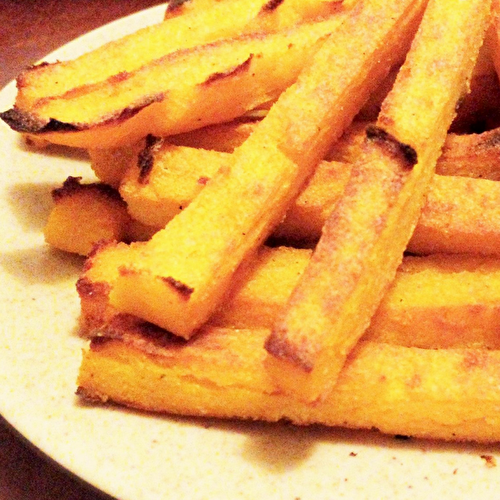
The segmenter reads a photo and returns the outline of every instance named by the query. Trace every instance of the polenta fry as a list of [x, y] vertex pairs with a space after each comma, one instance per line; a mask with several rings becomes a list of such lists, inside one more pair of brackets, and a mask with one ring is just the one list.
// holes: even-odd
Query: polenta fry
[[500, 197], [500, 183], [496, 181], [463, 177], [434, 175], [427, 197], [417, 224], [407, 247], [408, 251], [418, 254], [445, 253], [466, 253], [482, 255], [500, 255], [500, 213], [498, 201]]
[[325, 2], [321, 0], [292, 0], [276, 4], [275, 8], [266, 8], [270, 0], [231, 0], [212, 2], [193, 0], [189, 2], [189, 8], [176, 9], [176, 15], [163, 22], [144, 28], [122, 38], [104, 45], [73, 60], [34, 66], [21, 73], [17, 80], [19, 92], [16, 97], [16, 105], [17, 109], [30, 110], [39, 100], [63, 95], [80, 87], [84, 87], [101, 82], [115, 75], [130, 73], [151, 62], [173, 52], [213, 42], [220, 39], [229, 38], [246, 33], [262, 33], [284, 29], [298, 23], [333, 13], [346, 6], [349, 2]]
[[361, 342], [351, 354], [341, 372], [334, 388], [322, 401], [314, 405], [306, 404], [278, 391], [264, 366], [265, 352], [262, 346], [269, 330], [238, 330], [207, 328], [185, 345], [166, 333], [133, 321], [130, 326], [122, 324], [117, 331], [110, 328], [106, 335], [112, 338], [95, 338], [84, 355], [78, 378], [78, 394], [92, 401], [110, 401], [144, 410], [176, 414], [274, 421], [285, 419], [299, 425], [316, 423], [360, 429], [377, 429], [383, 433], [445, 440], [491, 442], [500, 440], [498, 367], [500, 363], [500, 352], [481, 349], [419, 349], [372, 342]]
[[482, 1], [431, 0], [406, 60], [399, 73], [393, 88], [384, 102], [376, 126], [369, 134], [363, 156], [354, 166], [343, 196], [327, 221], [310, 263], [266, 342], [268, 354], [266, 365], [276, 382], [283, 390], [297, 398], [309, 402], [324, 398], [333, 387], [347, 357], [365, 331], [383, 296], [393, 278], [418, 219], [448, 129], [455, 115], [457, 100], [465, 93], [489, 19], [490, 3]]
[[[350, 16], [334, 36], [328, 37], [311, 62], [291, 87], [284, 92], [247, 141], [233, 153], [232, 161], [218, 172], [189, 206], [173, 219], [146, 244], [131, 248], [131, 259], [123, 265], [110, 297], [111, 302], [118, 310], [139, 316], [187, 339], [207, 320], [220, 304], [240, 263], [258, 247], [281, 219], [306, 179], [334, 141], [351, 121], [370, 93], [389, 71], [395, 59], [400, 57], [413, 35], [424, 6], [423, 2], [410, 0], [392, 5], [375, 0], [365, 3]], [[364, 51], [353, 54], [361, 36], [364, 41]], [[368, 31], [364, 28], [369, 19], [372, 29]]]
[[[381, 302], [363, 339], [391, 343], [409, 347], [434, 348], [466, 347], [499, 349], [498, 324], [500, 312], [497, 306], [499, 300], [500, 264], [497, 258], [463, 255], [436, 254], [426, 257], [406, 257], [396, 273], [396, 277]], [[262, 247], [253, 259], [247, 260], [234, 276], [230, 290], [224, 303], [209, 321], [212, 325], [235, 328], [271, 328], [278, 317], [310, 260], [311, 250], [282, 247], [274, 248]], [[119, 314], [109, 303], [109, 295], [118, 274], [116, 264], [127, 250], [125, 245], [109, 243], [98, 247], [88, 261], [77, 285], [81, 302], [81, 324], [87, 336], [91, 336], [102, 330]]]
[[171, 53], [149, 63], [134, 71], [114, 75], [102, 82], [78, 88], [63, 95], [37, 101], [33, 107], [26, 109], [16, 106], [0, 115], [14, 130], [31, 135], [39, 135], [50, 142], [84, 148], [112, 148], [136, 142], [148, 134], [162, 136], [182, 133], [215, 123], [232, 120], [263, 104], [276, 99], [282, 91], [294, 82], [301, 70], [321, 44], [324, 37], [339, 27], [351, 11], [341, 12], [320, 21], [301, 24], [293, 28], [275, 33], [242, 35], [236, 38], [220, 40], [209, 44]]
[[131, 219], [127, 211], [126, 205], [120, 197], [118, 192], [106, 185], [98, 183], [86, 184], [80, 184], [80, 178], [69, 177], [60, 188], [54, 189], [52, 193], [55, 204], [50, 214], [44, 229], [45, 241], [54, 247], [65, 251], [87, 256], [97, 242], [110, 240], [121, 241], [126, 237]]
[[[412, 253], [470, 253], [486, 255], [500, 255], [500, 209], [498, 202], [500, 195], [500, 184], [489, 180], [452, 176], [434, 175], [418, 223], [407, 247]], [[141, 161], [131, 165], [123, 177], [119, 190], [133, 218], [158, 229], [162, 228], [176, 215], [186, 208], [222, 166], [231, 161], [231, 155], [213, 151], [173, 146], [166, 141], [152, 141], [150, 145], [141, 152]], [[350, 176], [352, 165], [340, 162], [321, 162], [316, 169], [288, 210], [286, 216], [273, 232], [273, 236], [280, 241], [293, 242], [301, 246], [314, 244], [319, 240], [323, 226], [340, 199]], [[500, 158], [500, 150], [495, 140], [499, 132], [495, 130], [470, 138], [448, 134], [444, 152], [437, 164], [437, 170], [444, 168], [449, 172], [473, 175], [498, 167], [492, 160]], [[357, 143], [359, 134], [356, 129], [336, 148], [338, 157], [355, 157], [361, 146]], [[483, 152], [476, 161], [469, 162], [469, 170], [465, 171], [465, 160], [472, 155], [465, 152], [465, 144]], [[109, 162], [109, 171], [114, 173], [113, 162]], [[482, 163], [480, 159], [486, 156], [491, 161]], [[148, 167], [146, 176], [143, 166], [145, 162]], [[489, 170], [489, 175], [493, 177], [497, 173]]]

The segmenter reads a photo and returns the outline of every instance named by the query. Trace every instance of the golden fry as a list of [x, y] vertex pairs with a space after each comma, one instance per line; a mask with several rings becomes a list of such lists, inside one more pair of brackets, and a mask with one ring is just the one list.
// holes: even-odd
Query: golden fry
[[103, 184], [80, 184], [80, 178], [69, 177], [64, 183], [62, 187], [54, 190], [53, 195], [55, 205], [50, 214], [44, 230], [45, 241], [54, 247], [65, 251], [88, 256], [95, 244], [101, 241], [122, 241], [128, 233], [128, 227], [130, 219], [126, 206], [117, 191]]
[[407, 248], [411, 252], [419, 254], [442, 253], [468, 253], [482, 255], [500, 255], [500, 207], [498, 202], [500, 198], [500, 183], [496, 181], [463, 177], [435, 175], [418, 222]]
[[61, 96], [41, 100], [27, 110], [16, 106], [0, 115], [14, 130], [31, 135], [39, 135], [51, 142], [85, 148], [112, 148], [136, 142], [148, 134], [159, 136], [177, 134], [239, 117], [251, 110], [278, 97], [282, 91], [294, 82], [301, 70], [321, 44], [322, 39], [341, 25], [348, 15], [344, 11], [321, 21], [302, 24], [290, 29], [271, 34], [258, 34], [244, 35], [168, 54], [128, 73], [119, 73], [102, 82], [78, 88]]
[[[374, 0], [353, 13], [335, 34], [327, 39], [295, 83], [284, 92], [247, 141], [233, 153], [232, 162], [219, 170], [193, 202], [144, 245], [136, 245], [131, 251], [131, 259], [123, 265], [110, 297], [111, 303], [121, 311], [136, 315], [188, 339], [210, 316], [220, 304], [240, 263], [258, 247], [282, 218], [308, 176], [355, 115], [370, 93], [384, 77], [405, 48], [404, 40], [410, 41], [424, 4], [413, 0], [391, 4]], [[361, 39], [365, 48], [362, 52], [355, 50]], [[374, 19], [370, 31], [365, 30], [366, 22]]]
[[341, 372], [334, 388], [321, 402], [311, 406], [278, 391], [264, 366], [266, 353], [262, 346], [269, 330], [236, 330], [208, 328], [187, 343], [181, 343], [168, 334], [132, 320], [132, 325], [122, 321], [117, 330], [110, 329], [108, 335], [115, 338], [95, 338], [84, 355], [78, 379], [78, 394], [93, 401], [111, 401], [143, 410], [189, 415], [274, 421], [285, 419], [300, 425], [316, 423], [354, 428], [377, 429], [383, 433], [458, 441], [494, 442], [500, 440], [500, 392], [498, 383], [500, 352], [474, 349], [458, 350], [445, 349], [435, 350], [401, 347], [382, 343], [362, 342], [355, 348]]
[[88, 151], [92, 169], [97, 177], [100, 181], [113, 187], [118, 188], [126, 172], [130, 166], [137, 163], [139, 152], [145, 147], [144, 140], [137, 143], [119, 148], [107, 149], [89, 149]]
[[[499, 259], [478, 256], [437, 254], [425, 257], [406, 257], [396, 273], [396, 278], [382, 300], [363, 339], [391, 343], [409, 347], [432, 348], [468, 347], [494, 349], [500, 348], [500, 339], [498, 335], [500, 275]], [[310, 260], [311, 250], [282, 247], [274, 248], [262, 247], [253, 258], [246, 261], [234, 276], [230, 290], [224, 303], [209, 321], [212, 325], [235, 328], [271, 328], [285, 305]], [[81, 322], [86, 335], [94, 335], [115, 319], [118, 313], [109, 303], [109, 294], [118, 275], [117, 264], [126, 253], [127, 247], [121, 244], [106, 244], [97, 248], [87, 262], [77, 287], [81, 301]]]
[[457, 101], [465, 93], [489, 18], [489, 3], [482, 0], [458, 3], [454, 0], [431, 0], [407, 58], [399, 73], [393, 88], [384, 102], [376, 126], [369, 135], [362, 157], [354, 166], [343, 196], [324, 226], [322, 236], [309, 265], [266, 343], [268, 354], [266, 365], [279, 387], [298, 398], [310, 402], [325, 397], [334, 385], [347, 357], [365, 331], [383, 296], [394, 277], [419, 216], [448, 129], [454, 117]]
[[201, 149], [174, 146], [165, 141], [149, 137], [147, 146], [142, 151], [135, 165], [131, 165], [122, 178], [119, 190], [121, 195], [126, 202], [131, 216], [145, 224], [162, 228], [177, 214], [186, 208], [221, 167], [229, 165], [232, 157], [227, 153], [223, 153]]
[[281, 6], [277, 3], [275, 8], [267, 8], [269, 0], [245, 0], [209, 2], [197, 0], [191, 0], [188, 4], [176, 9], [175, 16], [171, 9], [168, 21], [148, 26], [122, 38], [106, 44], [73, 60], [35, 66], [28, 69], [19, 76], [17, 81], [19, 90], [16, 99], [16, 108], [26, 110], [31, 109], [40, 99], [62, 95], [78, 88], [96, 84], [116, 75], [121, 75], [135, 71], [145, 65], [170, 53], [246, 33], [267, 32], [283, 29], [304, 21], [336, 12], [341, 4], [317, 0], [287, 1]]
[[[499, 128], [479, 134], [464, 135], [448, 134], [442, 153], [436, 165], [436, 171], [447, 176], [434, 177], [424, 209], [408, 247], [413, 253], [467, 252], [498, 256], [500, 249], [498, 243], [497, 184], [480, 179], [469, 181], [455, 177], [464, 176], [497, 180], [500, 170]], [[204, 139], [204, 132], [199, 131], [180, 137], [169, 137], [167, 141], [153, 140], [150, 146], [141, 152], [141, 164], [148, 160], [148, 176], [142, 175], [136, 152], [132, 161], [133, 148], [120, 148], [116, 150], [90, 150], [93, 169], [102, 181], [115, 185], [121, 181], [120, 192], [127, 204], [131, 216], [145, 224], [161, 228], [186, 207], [221, 166], [230, 161], [230, 156], [211, 151], [204, 151], [170, 144], [201, 143]], [[274, 232], [275, 238], [304, 245], [317, 243], [326, 220], [338, 201], [350, 176], [351, 166], [338, 162], [321, 162], [288, 211], [286, 217]], [[256, 123], [244, 123], [245, 130], [240, 130], [240, 123], [211, 127], [207, 132], [206, 142], [220, 150], [231, 149], [230, 145], [249, 135], [256, 128]], [[364, 138], [364, 123], [354, 123], [337, 142], [329, 157], [345, 161], [354, 161], [359, 156]]]
[[496, 258], [476, 256], [464, 254], [457, 255], [436, 254], [423, 257], [405, 257], [397, 272], [396, 277], [378, 308], [363, 339], [429, 349], [466, 348], [500, 349], [500, 338], [498, 334], [500, 277], [500, 261]]
[[[499, 349], [498, 323], [500, 312], [497, 306], [500, 296], [500, 263], [499, 259], [465, 255], [454, 256], [437, 254], [426, 257], [406, 257], [397, 272], [396, 277], [381, 302], [363, 339], [406, 346], [435, 349], [439, 348], [464, 347]], [[311, 251], [282, 247], [278, 248], [263, 248], [251, 262], [235, 276], [232, 289], [224, 304], [212, 318], [211, 324], [223, 327], [242, 328], [271, 328], [309, 262]]]

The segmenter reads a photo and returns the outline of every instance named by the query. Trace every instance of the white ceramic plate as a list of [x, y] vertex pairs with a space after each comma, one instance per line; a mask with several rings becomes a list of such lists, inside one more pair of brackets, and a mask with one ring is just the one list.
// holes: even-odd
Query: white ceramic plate
[[[73, 473], [105, 492], [123, 500], [156, 499], [262, 499], [311, 500], [341, 498], [494, 498], [500, 486], [500, 473], [481, 456], [499, 454], [499, 447], [447, 444], [413, 440], [405, 441], [373, 433], [252, 423], [234, 423], [142, 414], [126, 410], [83, 405], [74, 394], [83, 341], [77, 335], [78, 300], [75, 289], [75, 282], [82, 263], [80, 259], [51, 250], [43, 242], [42, 229], [51, 206], [50, 191], [69, 175], [89, 177], [91, 173], [86, 159], [77, 154], [55, 148], [42, 154], [26, 149], [15, 134], [2, 123], [0, 127], [0, 156], [2, 163], [0, 182], [0, 218], [3, 232], [0, 241], [0, 412], [14, 427], [37, 447]], [[161, 18], [164, 8], [160, 6], [128, 17], [82, 37], [50, 55], [46, 60], [67, 59]], [[0, 110], [11, 108], [16, 92], [12, 83], [0, 93]]]

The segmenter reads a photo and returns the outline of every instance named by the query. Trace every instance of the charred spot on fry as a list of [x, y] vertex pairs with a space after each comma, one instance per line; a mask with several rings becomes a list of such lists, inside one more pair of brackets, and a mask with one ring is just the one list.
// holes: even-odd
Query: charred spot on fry
[[53, 189], [51, 194], [53, 199], [57, 200], [66, 196], [70, 195], [81, 188], [81, 183], [82, 177], [77, 177], [69, 176], [63, 183], [62, 187]]
[[141, 184], [145, 184], [148, 182], [148, 178], [154, 164], [154, 155], [161, 147], [164, 142], [163, 139], [154, 136], [150, 134], [146, 137], [146, 143], [144, 148], [139, 152], [137, 164], [139, 170], [139, 174], [138, 179]]
[[238, 65], [223, 72], [218, 72], [214, 73], [207, 78], [201, 85], [209, 85], [217, 81], [240, 74], [249, 70], [251, 62], [254, 56], [255, 55], [251, 54], [245, 61]]
[[63, 183], [61, 187], [52, 190], [52, 199], [56, 202], [68, 196], [72, 196], [76, 193], [84, 191], [95, 191], [100, 193], [111, 199], [122, 201], [118, 192], [109, 185], [102, 183], [81, 184], [82, 177], [69, 176]]
[[78, 124], [74, 124], [65, 122], [55, 119], [51, 118], [48, 122], [43, 128], [38, 131], [41, 132], [71, 132], [81, 130], [81, 128]]
[[194, 288], [191, 287], [184, 283], [169, 276], [160, 278], [167, 284], [176, 290], [182, 298], [188, 300], [193, 292], [194, 292]]
[[276, 9], [285, 1], [283, 0], [269, 0], [262, 8], [260, 12], [262, 14], [263, 14], [274, 11]]
[[369, 125], [366, 129], [366, 135], [368, 140], [378, 143], [383, 147], [391, 154], [397, 157], [401, 157], [405, 164], [406, 168], [410, 169], [418, 163], [418, 156], [416, 150], [410, 145], [402, 143], [395, 137], [390, 134], [381, 127], [373, 125]]
[[79, 397], [84, 403], [88, 403], [93, 405], [100, 404], [106, 404], [109, 398], [103, 394], [98, 394], [90, 391], [82, 386], [78, 386], [74, 394]]
[[164, 348], [174, 348], [186, 345], [186, 341], [166, 330], [146, 321], [141, 320], [133, 315], [125, 314], [116, 314], [103, 329], [99, 337], [111, 340], [120, 340], [145, 352], [153, 354]]
[[[26, 71], [35, 70], [41, 68], [60, 63], [58, 62], [60, 61], [52, 62], [43, 61], [39, 63], [36, 63], [28, 67]], [[20, 74], [22, 75], [24, 72]]]
[[156, 103], [163, 101], [165, 97], [165, 93], [160, 93], [150, 96], [146, 96], [126, 107], [108, 115], [100, 118], [99, 122], [94, 124], [71, 123], [65, 122], [52, 118], [48, 120], [44, 120], [31, 113], [16, 108], [12, 108], [4, 112], [0, 113], [0, 118], [15, 131], [23, 133], [36, 133], [38, 134], [56, 132], [71, 132], [82, 131], [97, 125], [106, 125], [113, 124], [125, 121], [131, 118], [150, 105]]
[[274, 357], [290, 361], [295, 365], [300, 366], [304, 372], [309, 373], [313, 370], [314, 366], [308, 358], [307, 353], [307, 343], [305, 340], [303, 344], [304, 349], [296, 349], [296, 347], [288, 342], [286, 337], [281, 336], [275, 329], [266, 340], [264, 346], [265, 350]]
[[96, 295], [107, 295], [111, 289], [111, 285], [107, 282], [95, 282], [85, 277], [82, 277], [77, 280], [76, 286], [77, 292], [80, 297], [92, 297]]
[[22, 133], [37, 133], [45, 130], [48, 128], [59, 130], [75, 130], [75, 128], [52, 119], [52, 123], [46, 121], [39, 118], [33, 114], [16, 108], [16, 106], [4, 112], [0, 113], [0, 118], [15, 131]]
[[185, 4], [192, 0], [170, 0], [168, 3], [167, 8], [167, 12], [170, 16], [170, 14], [174, 14], [176, 15], [180, 14]]
[[161, 102], [166, 98], [166, 94], [162, 92], [149, 96], [145, 96], [137, 101], [131, 104], [125, 108], [114, 113], [106, 117], [104, 117], [101, 124], [110, 124], [116, 122], [126, 121], [134, 116], [144, 109], [152, 104]]
[[89, 129], [95, 126], [115, 125], [126, 121], [132, 118], [150, 105], [164, 101], [166, 94], [162, 92], [155, 94], [141, 97], [137, 101], [122, 109], [119, 109], [114, 112], [107, 115], [101, 116], [95, 124], [87, 123], [76, 123], [72, 124], [59, 122], [56, 120], [51, 119], [49, 123], [41, 130], [38, 132], [83, 131]]

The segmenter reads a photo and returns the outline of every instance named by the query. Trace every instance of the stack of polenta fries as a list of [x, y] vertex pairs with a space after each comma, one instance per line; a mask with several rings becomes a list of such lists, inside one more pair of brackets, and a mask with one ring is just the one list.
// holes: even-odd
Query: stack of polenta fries
[[54, 208], [44, 230], [48, 244], [88, 257], [76, 286], [81, 299], [81, 326], [91, 345], [83, 354], [77, 392], [87, 399], [170, 413], [365, 428], [376, 428], [385, 433], [450, 440], [500, 441], [500, 127], [500, 84], [500, 0], [348, 0], [333, 2], [318, 0], [193, 0], [168, 4], [164, 21], [70, 61], [32, 67], [19, 76], [16, 103], [0, 117], [29, 140], [86, 148], [99, 183], [85, 184], [72, 176], [53, 192]]

